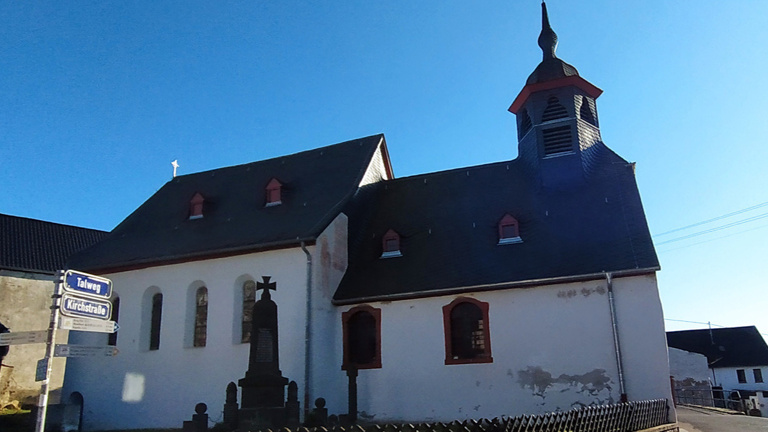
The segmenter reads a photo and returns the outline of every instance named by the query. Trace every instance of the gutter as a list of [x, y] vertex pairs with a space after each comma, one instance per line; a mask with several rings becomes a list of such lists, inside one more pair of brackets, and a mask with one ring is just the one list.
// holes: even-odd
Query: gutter
[[[483, 291], [493, 291], [514, 288], [522, 288], [548, 284], [559, 284], [595, 280], [604, 280], [606, 272], [600, 272], [581, 275], [534, 279], [522, 281], [472, 285], [467, 286], [442, 289], [427, 290], [416, 292], [380, 295], [337, 300], [332, 300], [332, 304], [337, 306], [380, 301], [389, 301], [413, 299], [469, 293]], [[646, 268], [625, 270], [611, 272], [612, 277], [625, 277], [650, 274], [660, 270], [659, 266]]]
[[627, 396], [623, 371], [623, 366], [621, 350], [616, 315], [615, 303], [612, 280], [612, 273], [606, 271], [605, 276], [607, 287], [609, 305], [612, 328], [614, 346], [616, 355], [617, 369], [620, 388], [620, 399], [621, 403], [627, 402]]
[[304, 418], [307, 419], [309, 414], [310, 388], [311, 368], [310, 362], [311, 360], [311, 330], [312, 308], [312, 257], [307, 248], [303, 240], [300, 245], [307, 258], [306, 281], [306, 315], [305, 338], [305, 353], [304, 388]]
[[297, 237], [296, 239], [284, 240], [254, 245], [248, 245], [223, 248], [212, 251], [196, 252], [172, 255], [161, 257], [147, 258], [115, 264], [110, 266], [85, 266], [80, 269], [96, 274], [103, 273], [116, 273], [141, 269], [203, 260], [214, 259], [278, 249], [284, 249], [299, 246], [302, 244], [314, 244], [316, 238], [312, 236], [307, 237]]

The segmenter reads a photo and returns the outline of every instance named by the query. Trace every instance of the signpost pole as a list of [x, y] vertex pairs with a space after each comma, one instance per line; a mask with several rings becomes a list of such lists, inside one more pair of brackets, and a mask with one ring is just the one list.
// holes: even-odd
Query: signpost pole
[[47, 364], [47, 368], [45, 372], [45, 377], [42, 382], [38, 405], [37, 416], [37, 422], [35, 432], [44, 432], [47, 411], [49, 391], [49, 384], [52, 367], [52, 361], [55, 345], [55, 335], [59, 317], [59, 305], [64, 277], [64, 271], [57, 272], [52, 299], [51, 316], [48, 332], [48, 336], [44, 360]]

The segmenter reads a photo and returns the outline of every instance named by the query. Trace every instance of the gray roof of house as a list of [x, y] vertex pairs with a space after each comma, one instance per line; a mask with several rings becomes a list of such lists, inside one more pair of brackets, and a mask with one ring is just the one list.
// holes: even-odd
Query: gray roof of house
[[68, 257], [77, 251], [92, 245], [105, 237], [108, 233], [103, 231], [72, 226], [4, 214], [0, 214], [0, 269], [48, 274], [52, 274], [58, 270], [64, 269]]
[[755, 326], [746, 326], [744, 327], [722, 328], [692, 330], [667, 332], [667, 338], [668, 346], [705, 355], [711, 367], [715, 368], [722, 367], [737, 367], [764, 366], [768, 365], [768, 346]]
[[[386, 152], [383, 134], [379, 134], [282, 157], [176, 177], [167, 183], [112, 231], [105, 240], [72, 257], [69, 263], [73, 268], [100, 271], [165, 264], [171, 262], [210, 257], [219, 254], [241, 253], [313, 241], [337, 215], [356, 191], [376, 149], [381, 144]], [[265, 206], [265, 187], [274, 177], [282, 184], [282, 204], [270, 207]], [[190, 201], [197, 192], [205, 198], [202, 219], [189, 220]]]
[[[348, 303], [379, 299], [432, 295], [456, 289], [511, 284], [537, 280], [626, 271], [655, 271], [659, 265], [647, 225], [634, 175], [634, 167], [602, 144], [594, 148], [589, 176], [567, 187], [547, 188], [523, 159], [408, 177], [366, 186], [356, 197], [347, 210], [350, 217], [349, 267], [334, 298], [337, 303]], [[507, 213], [518, 219], [522, 243], [498, 245], [498, 222]], [[382, 237], [390, 228], [401, 236], [401, 257], [382, 258]]]

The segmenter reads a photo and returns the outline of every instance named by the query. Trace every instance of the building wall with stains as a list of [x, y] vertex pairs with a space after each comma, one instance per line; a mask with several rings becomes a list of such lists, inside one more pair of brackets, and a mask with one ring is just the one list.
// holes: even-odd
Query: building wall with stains
[[[446, 365], [442, 307], [460, 296], [446, 296], [369, 304], [381, 310], [381, 369], [360, 370], [358, 380], [359, 409], [361, 418], [376, 421], [424, 421], [475, 418], [566, 410], [577, 407], [619, 402], [621, 396], [617, 360], [605, 279], [595, 281], [475, 293], [464, 295], [489, 304], [489, 327], [493, 361], [489, 363]], [[670, 398], [669, 373], [661, 305], [654, 275], [614, 279], [614, 286], [619, 337], [621, 343], [626, 391], [630, 400]], [[344, 407], [329, 406], [334, 413]], [[341, 371], [336, 374], [345, 382]]]
[[[52, 295], [54, 290], [53, 275], [2, 270], [0, 274], [0, 321], [13, 332], [42, 331], [48, 330], [51, 316]], [[41, 383], [35, 381], [37, 361], [45, 357], [46, 343], [11, 345], [7, 356], [3, 360], [3, 366], [0, 370], [0, 407], [9, 404], [17, 404], [25, 406], [33, 406], [37, 404]], [[59, 400], [66, 362], [65, 358], [54, 358], [52, 362], [52, 373], [49, 386], [50, 392], [49, 401], [56, 404]], [[68, 331], [61, 330], [57, 332], [57, 343], [66, 343]]]

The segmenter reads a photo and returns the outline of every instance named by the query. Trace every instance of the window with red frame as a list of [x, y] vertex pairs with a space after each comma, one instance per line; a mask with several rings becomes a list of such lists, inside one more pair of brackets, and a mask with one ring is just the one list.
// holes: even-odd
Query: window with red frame
[[381, 336], [381, 310], [368, 306], [358, 306], [342, 314], [344, 347], [344, 362], [341, 368], [345, 370], [354, 365], [357, 369], [366, 369], [381, 368]]
[[400, 249], [400, 237], [398, 233], [391, 229], [385, 233], [382, 239], [382, 258], [395, 257], [402, 256]]
[[499, 222], [498, 226], [499, 244], [519, 243], [522, 242], [519, 233], [519, 223], [514, 217], [509, 214], [505, 214]]
[[443, 307], [446, 355], [445, 364], [488, 363], [492, 362], [489, 327], [488, 326], [488, 303], [469, 298], [458, 298], [450, 304]]

